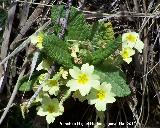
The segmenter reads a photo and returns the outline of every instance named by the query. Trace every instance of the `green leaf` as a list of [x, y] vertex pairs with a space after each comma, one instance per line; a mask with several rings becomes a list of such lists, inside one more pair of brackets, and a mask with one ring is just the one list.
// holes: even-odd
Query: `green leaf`
[[51, 12], [51, 17], [52, 21], [58, 21], [56, 20], [62, 17], [63, 17], [64, 19], [65, 15], [64, 5], [53, 5]]
[[93, 44], [94, 44], [98, 47], [102, 48], [103, 47], [107, 47], [107, 44], [114, 41], [115, 40], [113, 28], [111, 22], [104, 23], [102, 22], [103, 23], [98, 23], [97, 29], [95, 34], [94, 35], [92, 40]]
[[68, 50], [68, 46], [67, 43], [57, 37], [58, 36], [52, 35], [47, 35], [49, 36], [45, 36], [43, 44], [43, 48], [44, 47], [42, 52], [44, 53], [44, 57], [46, 58], [47, 57], [51, 60], [49, 61], [53, 61], [57, 62], [57, 63], [69, 68], [70, 67], [72, 67], [73, 66], [72, 61], [71, 55], [70, 54]]
[[[121, 43], [121, 37], [119, 37], [115, 39], [114, 34], [113, 28], [111, 22], [103, 23], [95, 22], [95, 23], [91, 25], [86, 22], [84, 14], [73, 7], [72, 7], [70, 11], [70, 14], [67, 25], [67, 30], [65, 34], [64, 42], [62, 43], [57, 38], [54, 42], [59, 41], [58, 45], [59, 44], [65, 45], [67, 42], [70, 46], [75, 41], [80, 44], [80, 50], [83, 52], [79, 53], [79, 55], [82, 59], [83, 63], [84, 63], [88, 62], [92, 64], [97, 65], [101, 63], [118, 49]], [[65, 65], [71, 66], [71, 62], [72, 62], [71, 58], [67, 51], [66, 50], [66, 55], [67, 59], [63, 61], [57, 55], [61, 55], [58, 51], [54, 54], [53, 51], [56, 47], [56, 49], [60, 49], [56, 46], [52, 47], [51, 51], [49, 51], [49, 47], [47, 48], [48, 52], [48, 56], [52, 58], [52, 60], [56, 60], [59, 63]], [[52, 11], [52, 20], [55, 21], [60, 17], [64, 18], [65, 16], [65, 10], [63, 5], [59, 5], [61, 6], [53, 6]], [[57, 31], [56, 25], [55, 27], [56, 34], [57, 36], [57, 32], [59, 33], [60, 31]], [[57, 24], [59, 28], [58, 29], [60, 30], [61, 26]], [[63, 53], [63, 49], [62, 52], [60, 53]], [[63, 62], [68, 62], [66, 63]]]
[[102, 62], [103, 61], [116, 51], [119, 47], [121, 43], [121, 37], [118, 37], [115, 41], [113, 40], [107, 43], [107, 44], [106, 48], [102, 48], [98, 49], [94, 52], [93, 53], [92, 55], [93, 59], [91, 60], [93, 60], [92, 64], [94, 64], [94, 65]]
[[52, 8], [51, 13], [51, 17], [52, 21], [54, 24], [54, 31], [56, 34], [56, 36], [59, 32], [60, 34], [61, 29], [61, 25], [60, 27], [59, 22], [60, 18], [65, 18], [65, 14], [64, 5], [54, 5]]
[[37, 72], [34, 72], [29, 81], [28, 82], [29, 76], [29, 75], [24, 76], [20, 81], [19, 84], [19, 89], [17, 90], [22, 91], [31, 91], [33, 86], [37, 79], [39, 75], [40, 75], [46, 72], [47, 71], [42, 70]]
[[84, 14], [80, 11], [79, 11], [76, 9], [72, 7], [70, 12], [70, 16], [68, 22], [68, 26], [67, 31], [68, 29], [66, 36], [65, 35], [65, 40], [74, 40], [83, 41], [89, 39], [89, 38], [91, 34], [91, 32], [92, 26], [90, 25], [86, 22]]
[[24, 82], [21, 86], [20, 85], [19, 91], [31, 91], [32, 89], [33, 84], [35, 83], [36, 79], [32, 79], [32, 80]]
[[95, 70], [95, 73], [99, 75], [100, 77], [100, 81], [102, 82], [106, 82], [111, 84], [112, 86], [112, 92], [115, 93], [116, 96], [119, 97], [123, 97], [129, 95], [131, 92], [128, 85], [127, 85], [122, 73], [123, 72], [121, 72], [117, 70], [113, 72], [103, 72], [100, 70]]
[[[89, 38], [91, 34], [90, 32], [92, 28], [91, 25], [90, 25], [86, 22], [84, 14], [80, 11], [79, 11], [73, 7], [71, 7], [70, 13], [67, 24], [68, 25], [67, 28], [67, 32], [65, 34], [65, 38], [66, 42], [68, 40], [74, 40], [83, 41]], [[54, 26], [55, 31], [56, 35], [60, 32], [61, 28], [61, 27], [57, 22], [59, 18], [65, 18], [66, 11], [64, 7], [64, 5], [58, 5], [60, 6], [54, 5], [52, 8], [51, 14], [51, 18], [54, 23], [55, 23]]]

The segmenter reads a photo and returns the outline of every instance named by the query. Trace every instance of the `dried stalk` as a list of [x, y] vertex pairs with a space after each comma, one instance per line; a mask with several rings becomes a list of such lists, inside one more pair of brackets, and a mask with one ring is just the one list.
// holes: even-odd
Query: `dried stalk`
[[[44, 6], [40, 5], [38, 5], [34, 11], [25, 24], [25, 26], [23, 26], [21, 30], [20, 31], [20, 32], [11, 44], [10, 47], [11, 51], [12, 50], [16, 47], [18, 41], [22, 39], [22, 38], [26, 33], [29, 29], [39, 16], [39, 14], [40, 16], [43, 10]], [[45, 3], [48, 4], [50, 0], [46, 0]], [[43, 2], [43, 0], [40, 1]]]
[[[11, 7], [8, 12], [8, 17], [7, 22], [3, 36], [3, 40], [4, 39], [2, 43], [1, 50], [1, 54], [0, 52], [1, 57], [0, 57], [2, 61], [7, 55], [9, 44], [10, 35], [12, 28], [13, 21], [16, 8], [17, 2], [14, 1], [16, 0], [14, 0], [12, 4], [11, 3]], [[6, 67], [1, 65], [0, 66], [0, 94], [3, 90], [3, 88], [5, 83], [3, 83], [3, 82], [6, 77], [5, 78]], [[7, 65], [7, 64], [8, 63], [4, 64]]]

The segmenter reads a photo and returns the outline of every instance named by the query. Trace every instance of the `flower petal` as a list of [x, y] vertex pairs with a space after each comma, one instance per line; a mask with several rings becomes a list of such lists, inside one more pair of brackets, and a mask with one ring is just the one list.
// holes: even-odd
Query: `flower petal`
[[31, 35], [30, 38], [32, 44], [35, 45], [37, 42], [37, 36], [35, 35]]
[[101, 88], [106, 91], [109, 92], [110, 92], [112, 87], [110, 83], [104, 82], [101, 84]]
[[50, 89], [48, 85], [44, 85], [43, 87], [43, 91], [48, 91]]
[[129, 55], [131, 56], [135, 54], [135, 50], [131, 49], [129, 49]]
[[50, 114], [49, 113], [46, 117], [47, 123], [49, 124], [54, 122], [55, 118], [55, 117]]
[[100, 78], [98, 75], [94, 74], [92, 75], [92, 79], [97, 80], [101, 79]]
[[39, 71], [43, 69], [43, 65], [42, 67], [43, 61], [37, 66], [36, 70]]
[[74, 66], [73, 69], [69, 69], [69, 72], [71, 76], [75, 79], [77, 78], [79, 73], [81, 72], [79, 68]]
[[93, 88], [98, 89], [100, 85], [100, 81], [96, 80], [91, 80], [89, 84], [92, 85]]
[[80, 85], [79, 91], [82, 96], [83, 96], [87, 95], [90, 91], [91, 90], [91, 86], [89, 85], [84, 85], [86, 86], [85, 88], [83, 84], [81, 87]]
[[107, 103], [112, 103], [116, 101], [116, 99], [114, 97], [110, 96], [108, 96], [106, 100]]
[[49, 89], [49, 93], [50, 95], [54, 95], [57, 96], [58, 94], [59, 88], [60, 87], [57, 86], [53, 87]]
[[135, 46], [135, 43], [127, 43], [127, 47], [132, 48]]
[[90, 65], [87, 63], [85, 64], [83, 64], [81, 68], [81, 71], [87, 73], [88, 74], [92, 74], [94, 70], [94, 66], [92, 65], [88, 66]]
[[132, 60], [132, 58], [130, 57], [128, 58], [122, 59], [129, 64]]
[[43, 116], [47, 115], [48, 112], [43, 111], [43, 109], [44, 108], [40, 107], [37, 113], [37, 115]]
[[91, 99], [93, 100], [89, 100], [89, 104], [91, 104], [92, 105], [97, 103], [97, 99]]
[[142, 49], [144, 48], [144, 44], [140, 39], [135, 45], [134, 47], [141, 53], [142, 53]]
[[102, 102], [97, 102], [95, 105], [96, 109], [99, 111], [105, 111], [106, 109], [106, 103]]
[[128, 43], [124, 42], [122, 42], [122, 48], [127, 48], [128, 47]]
[[69, 80], [66, 85], [68, 88], [69, 86], [71, 91], [75, 91], [79, 88], [78, 87], [76, 80], [72, 79], [73, 80]]

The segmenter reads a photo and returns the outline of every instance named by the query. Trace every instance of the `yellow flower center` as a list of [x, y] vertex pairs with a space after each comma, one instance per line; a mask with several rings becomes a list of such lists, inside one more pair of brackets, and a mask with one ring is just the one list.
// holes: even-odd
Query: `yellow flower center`
[[124, 49], [122, 53], [122, 57], [124, 58], [128, 58], [129, 56], [128, 50], [126, 49]]
[[43, 47], [42, 42], [43, 44], [43, 35], [41, 34], [37, 36], [37, 47], [40, 49], [44, 48]]
[[102, 100], [106, 97], [106, 93], [104, 91], [100, 90], [97, 94], [97, 98], [101, 100]]
[[83, 85], [87, 83], [88, 83], [89, 79], [89, 78], [86, 74], [82, 73], [84, 74], [80, 74], [78, 78], [78, 82], [79, 84], [83, 84]]
[[126, 38], [127, 38], [127, 41], [134, 43], [137, 41], [137, 37], [136, 36], [132, 34], [128, 34]]
[[42, 43], [43, 41], [43, 37], [41, 36], [37, 36], [37, 41], [38, 43]]
[[54, 111], [55, 110], [53, 105], [49, 105], [47, 106], [47, 110], [49, 113], [53, 113]]
[[57, 86], [58, 85], [58, 81], [56, 80], [48, 80], [47, 83], [49, 86]]

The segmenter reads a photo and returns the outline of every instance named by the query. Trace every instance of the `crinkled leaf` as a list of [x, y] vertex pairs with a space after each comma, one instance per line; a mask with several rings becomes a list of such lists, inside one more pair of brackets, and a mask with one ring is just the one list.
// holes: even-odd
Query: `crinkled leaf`
[[70, 16], [68, 22], [68, 26], [67, 31], [68, 29], [66, 36], [65, 35], [65, 40], [74, 40], [83, 41], [89, 39], [89, 38], [91, 34], [91, 32], [92, 26], [90, 25], [86, 22], [84, 14], [80, 11], [79, 11], [76, 9], [72, 7], [71, 9]]
[[93, 60], [92, 64], [96, 64], [100, 63], [106, 59], [107, 58], [118, 49], [121, 43], [121, 37], [118, 37], [115, 41], [111, 40], [113, 41], [108, 42], [106, 48], [102, 48], [98, 49], [94, 52], [93, 51], [92, 58], [93, 56]]
[[92, 40], [93, 44], [94, 44], [98, 47], [102, 48], [102, 47], [104, 48], [105, 47], [107, 48], [108, 43], [113, 42], [115, 40], [113, 28], [111, 22], [104, 23], [102, 22], [103, 23], [98, 23], [98, 25], [96, 29], [96, 31], [94, 35]]
[[60, 18], [65, 18], [65, 14], [64, 5], [55, 5], [52, 7], [51, 14], [51, 18], [54, 25], [54, 30], [56, 34], [60, 33], [61, 29], [61, 25], [59, 24], [60, 22]]
[[70, 53], [69, 54], [67, 43], [60, 39], [58, 37], [54, 35], [49, 35], [51, 36], [46, 36], [44, 39], [43, 47], [44, 45], [43, 51], [45, 59], [47, 57], [49, 57], [50, 61], [54, 61], [60, 64], [61, 64], [66, 67], [71, 67], [73, 66], [72, 61], [72, 59]]
[[[67, 24], [68, 25], [67, 28], [67, 32], [65, 34], [65, 40], [77, 40], [82, 41], [88, 39], [90, 37], [91, 33], [92, 26], [87, 23], [85, 19], [84, 14], [80, 11], [79, 11], [73, 7], [71, 7], [70, 13]], [[52, 7], [51, 16], [53, 23], [54, 21], [54, 26], [55, 32], [56, 34], [60, 32], [61, 26], [62, 25], [57, 23], [59, 22], [56, 22], [60, 20], [61, 17], [61, 19], [65, 18], [66, 11], [64, 7], [64, 5], [60, 5], [60, 6], [55, 5]]]

